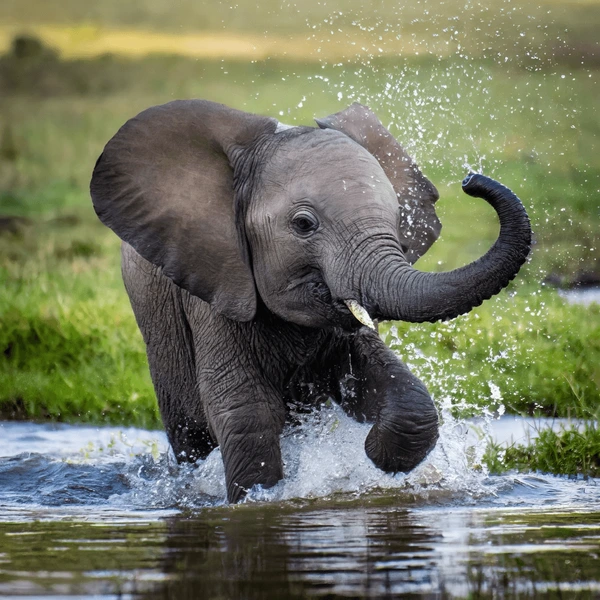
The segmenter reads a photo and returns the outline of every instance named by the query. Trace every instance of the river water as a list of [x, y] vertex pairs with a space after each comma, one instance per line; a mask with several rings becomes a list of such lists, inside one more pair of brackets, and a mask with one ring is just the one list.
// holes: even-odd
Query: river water
[[0, 597], [161, 598], [329, 598], [600, 597], [600, 480], [571, 479], [538, 474], [489, 476], [480, 463], [488, 434], [506, 440], [523, 435], [530, 426], [510, 419], [472, 424], [445, 419], [439, 444], [424, 464], [408, 475], [389, 476], [373, 468], [362, 448], [368, 427], [354, 422], [332, 405], [284, 434], [282, 446], [287, 478], [271, 490], [251, 490], [244, 505], [226, 506], [222, 463], [218, 450], [194, 467], [175, 465], [163, 432], [134, 429], [22, 423], [0, 423]]

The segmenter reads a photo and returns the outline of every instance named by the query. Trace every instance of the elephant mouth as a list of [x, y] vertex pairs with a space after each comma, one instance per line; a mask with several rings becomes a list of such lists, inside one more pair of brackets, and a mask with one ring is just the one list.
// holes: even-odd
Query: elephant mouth
[[306, 271], [291, 281], [285, 289], [285, 292], [292, 292], [301, 288], [313, 301], [309, 303], [320, 313], [324, 314], [325, 318], [333, 325], [349, 331], [355, 331], [364, 325], [374, 330], [374, 325], [370, 315], [370, 311], [353, 298], [335, 298], [330, 288], [325, 282], [320, 270], [310, 267]]
[[318, 290], [319, 295], [326, 292], [320, 290], [321, 287], [325, 288], [329, 291], [319, 270], [312, 267], [306, 267], [297, 277], [290, 281], [284, 291], [285, 292], [289, 292], [300, 287], [307, 287], [312, 290], [313, 289]]

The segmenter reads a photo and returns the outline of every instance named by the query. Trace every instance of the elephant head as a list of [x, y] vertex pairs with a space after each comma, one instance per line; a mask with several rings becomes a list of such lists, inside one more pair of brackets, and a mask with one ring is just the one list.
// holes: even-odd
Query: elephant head
[[465, 193], [486, 199], [499, 214], [501, 229], [496, 243], [482, 258], [460, 269], [444, 273], [422, 273], [411, 266], [437, 240], [441, 227], [433, 208], [439, 193], [369, 109], [356, 103], [342, 112], [317, 121], [319, 127], [282, 127], [274, 119], [243, 113], [209, 101], [187, 100], [150, 108], [126, 123], [106, 147], [96, 165], [91, 184], [92, 197], [98, 217], [147, 260], [163, 269], [165, 275], [229, 319], [249, 322], [263, 306], [286, 321], [310, 327], [340, 327], [351, 330], [371, 318], [417, 322], [449, 319], [466, 312], [501, 290], [513, 279], [529, 253], [531, 236], [529, 221], [520, 202], [510, 190], [481, 175], [471, 175], [462, 183]]

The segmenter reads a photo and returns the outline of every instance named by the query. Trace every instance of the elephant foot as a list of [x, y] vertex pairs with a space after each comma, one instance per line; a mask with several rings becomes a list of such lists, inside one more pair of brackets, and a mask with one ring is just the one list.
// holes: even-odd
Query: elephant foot
[[437, 413], [435, 420], [428, 425], [416, 431], [405, 431], [400, 435], [388, 427], [376, 424], [371, 429], [365, 441], [365, 450], [367, 455], [377, 467], [385, 472], [392, 473], [402, 472], [406, 473], [411, 471], [423, 461], [436, 444], [438, 437]]
[[222, 447], [225, 470], [228, 502], [236, 503], [243, 499], [251, 488], [256, 485], [260, 485], [265, 488], [270, 488], [277, 484], [283, 477], [283, 467], [279, 443], [279, 437], [266, 434], [251, 435], [233, 435], [229, 437], [226, 445]]

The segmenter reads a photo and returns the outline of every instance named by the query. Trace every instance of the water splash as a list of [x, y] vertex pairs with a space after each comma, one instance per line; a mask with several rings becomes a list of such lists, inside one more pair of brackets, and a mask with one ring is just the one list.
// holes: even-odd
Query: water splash
[[[494, 494], [496, 483], [489, 481], [481, 460], [487, 443], [482, 424], [475, 427], [453, 418], [448, 412], [444, 415], [438, 444], [426, 461], [409, 474], [386, 474], [374, 466], [364, 452], [364, 441], [372, 425], [358, 423], [333, 402], [328, 402], [315, 413], [304, 416], [300, 425], [288, 426], [283, 433], [281, 443], [285, 478], [273, 488], [266, 490], [258, 486], [250, 490], [246, 501], [282, 501], [296, 499], [326, 498], [341, 494], [356, 498], [375, 493], [407, 493], [425, 498], [433, 491], [473, 498]], [[224, 503], [226, 498], [225, 477], [220, 451], [217, 447], [206, 459], [194, 465], [176, 465], [169, 451], [162, 453], [158, 460], [149, 454], [137, 458], [126, 465], [125, 473], [132, 490], [111, 499], [116, 504], [158, 507], [179, 506], [194, 507]]]
[[295, 498], [310, 498], [329, 497], [335, 494], [345, 494], [359, 496], [373, 493], [402, 492], [426, 498], [432, 490], [475, 496], [493, 493], [494, 484], [490, 485], [485, 483], [487, 475], [479, 460], [484, 452], [486, 443], [484, 437], [479, 437], [473, 429], [447, 415], [443, 419], [438, 444], [425, 461], [409, 474], [387, 474], [375, 467], [364, 452], [364, 441], [372, 425], [358, 423], [346, 415], [340, 407], [333, 403], [327, 403], [318, 413], [311, 415], [298, 427], [290, 428], [283, 434], [282, 451], [286, 474], [285, 479], [270, 490], [251, 490], [248, 500], [287, 500]]

